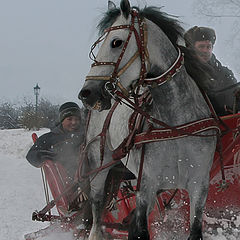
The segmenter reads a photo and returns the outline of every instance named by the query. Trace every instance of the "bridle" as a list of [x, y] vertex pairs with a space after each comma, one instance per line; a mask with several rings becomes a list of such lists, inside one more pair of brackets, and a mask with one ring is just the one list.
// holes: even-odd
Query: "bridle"
[[[178, 47], [178, 56], [174, 63], [170, 67], [169, 69], [159, 76], [155, 78], [150, 79], [146, 79], [147, 70], [147, 66], [146, 62], [149, 58], [147, 47], [147, 31], [145, 21], [140, 17], [138, 12], [134, 8], [131, 12], [131, 23], [127, 25], [121, 25], [115, 26], [108, 28], [104, 31], [104, 35], [100, 37], [92, 46], [89, 56], [94, 62], [91, 67], [111, 65], [115, 68], [110, 76], [87, 76], [85, 81], [92, 80], [97, 80], [106, 81], [104, 86], [106, 91], [114, 98], [115, 98], [117, 91], [118, 86], [123, 95], [128, 98], [130, 94], [128, 90], [123, 86], [119, 80], [119, 78], [131, 65], [139, 55], [141, 62], [141, 69], [139, 79], [136, 84], [132, 85], [132, 93], [136, 88], [135, 96], [138, 95], [139, 87], [142, 86], [148, 86], [155, 87], [161, 85], [166, 82], [172, 79], [175, 74], [179, 71], [183, 64], [184, 60], [184, 56]], [[114, 30], [118, 30], [121, 29], [129, 29], [129, 33], [126, 41], [118, 58], [117, 62], [101, 62], [97, 61], [93, 51], [97, 45], [99, 43], [104, 40], [103, 36]], [[134, 33], [138, 50], [123, 67], [119, 69], [120, 64], [128, 45], [130, 39], [132, 35]], [[139, 32], [135, 27], [136, 21], [138, 24]]]
[[[118, 86], [122, 92], [125, 96], [129, 96], [129, 91], [123, 86], [119, 80], [119, 78], [131, 65], [137, 58], [139, 55], [141, 62], [141, 68], [139, 80], [137, 85], [140, 86], [143, 82], [145, 78], [146, 74], [146, 59], [148, 59], [147, 40], [147, 32], [145, 22], [140, 17], [136, 10], [131, 10], [131, 23], [127, 25], [122, 25], [110, 27], [104, 31], [104, 35], [112, 31], [122, 29], [129, 29], [129, 33], [126, 41], [125, 42], [121, 52], [116, 62], [101, 62], [97, 61], [95, 56], [93, 53], [94, 48], [104, 39], [102, 35], [92, 46], [89, 56], [94, 62], [92, 65], [92, 67], [109, 65], [114, 66], [114, 70], [110, 76], [87, 76], [85, 80], [97, 80], [106, 81], [105, 85], [105, 89], [112, 95]], [[136, 52], [124, 66], [120, 70], [119, 68], [121, 61], [126, 51], [129, 42], [132, 35], [134, 33], [138, 49]], [[135, 23], [138, 22], [139, 33], [135, 27]]]

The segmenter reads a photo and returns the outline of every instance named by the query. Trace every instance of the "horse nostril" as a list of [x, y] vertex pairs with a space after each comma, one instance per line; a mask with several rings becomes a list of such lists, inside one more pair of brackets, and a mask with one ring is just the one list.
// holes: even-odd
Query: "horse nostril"
[[91, 91], [87, 89], [85, 90], [81, 90], [80, 95], [79, 93], [79, 98], [82, 99], [86, 99], [91, 95]]

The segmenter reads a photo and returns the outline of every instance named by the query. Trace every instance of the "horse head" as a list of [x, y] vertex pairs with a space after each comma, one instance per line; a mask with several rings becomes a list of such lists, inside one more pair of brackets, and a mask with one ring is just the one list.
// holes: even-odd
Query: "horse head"
[[[168, 69], [177, 56], [177, 52], [170, 40], [175, 43], [179, 32], [179, 28], [169, 34], [171, 39], [167, 36], [157, 23], [158, 21], [163, 27], [167, 23], [165, 14], [160, 12], [157, 8], [144, 8], [142, 11], [135, 7], [131, 8], [128, 0], [122, 0], [120, 4], [120, 8], [116, 8], [115, 4], [109, 4], [109, 9], [105, 16], [101, 21], [98, 26], [102, 35], [92, 46], [90, 54], [93, 58], [94, 62], [92, 65], [83, 87], [79, 94], [79, 97], [87, 108], [101, 111], [111, 108], [111, 100], [116, 90], [120, 90], [127, 97], [139, 87], [142, 86], [147, 75], [154, 76], [162, 73]], [[96, 56], [94, 55], [93, 51], [98, 43], [102, 43]], [[171, 24], [175, 24], [173, 19]]]

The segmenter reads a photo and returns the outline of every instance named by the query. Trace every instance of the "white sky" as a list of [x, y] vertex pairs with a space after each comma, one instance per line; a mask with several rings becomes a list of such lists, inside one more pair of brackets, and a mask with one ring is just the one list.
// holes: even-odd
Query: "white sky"
[[[60, 104], [64, 101], [78, 101], [77, 96], [87, 74], [91, 63], [88, 57], [88, 53], [91, 45], [94, 41], [96, 32], [95, 27], [101, 15], [107, 8], [107, 0], [90, 0], [86, 1], [80, 0], [0, 0], [0, 79], [1, 83], [0, 92], [0, 101], [5, 100], [16, 101], [24, 96], [28, 98], [33, 98], [33, 87], [38, 83], [41, 88], [40, 97], [46, 97], [52, 101]], [[185, 23], [184, 27], [187, 29], [195, 25], [209, 26], [208, 22], [203, 19], [199, 20], [193, 13], [193, 4], [196, 0], [135, 0], [131, 1], [132, 5], [143, 5], [166, 6], [162, 9], [170, 14], [179, 15], [181, 21]], [[222, 60], [222, 56], [218, 53], [218, 49], [222, 49], [224, 38], [225, 31], [221, 32], [221, 26], [210, 25], [216, 28], [217, 34], [217, 42], [214, 50], [220, 60]], [[224, 59], [223, 63], [229, 65], [231, 61]], [[118, 5], [119, 1], [113, 1]]]

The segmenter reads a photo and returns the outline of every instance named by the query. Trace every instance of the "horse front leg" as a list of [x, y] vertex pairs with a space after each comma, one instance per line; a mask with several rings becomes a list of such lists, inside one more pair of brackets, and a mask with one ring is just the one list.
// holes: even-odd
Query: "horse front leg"
[[203, 212], [205, 205], [208, 193], [208, 182], [204, 181], [206, 183], [203, 183], [200, 189], [199, 186], [195, 186], [190, 187], [189, 191], [190, 203], [190, 235], [188, 239], [189, 240], [201, 240], [203, 239], [202, 230], [202, 222]]
[[99, 173], [98, 174], [91, 183], [91, 204], [92, 208], [93, 222], [89, 237], [89, 240], [102, 240], [104, 239], [104, 235], [102, 231], [101, 220], [105, 205], [104, 202], [104, 186], [108, 171], [103, 171]]
[[[148, 213], [149, 209], [151, 206], [151, 204], [155, 198], [155, 192], [151, 187], [151, 186], [146, 187], [146, 184], [145, 187], [141, 187], [141, 191], [137, 193], [136, 200], [136, 208], [129, 228], [128, 239], [129, 240], [150, 240], [150, 236], [148, 230]], [[142, 181], [141, 185], [144, 185], [144, 181]]]

